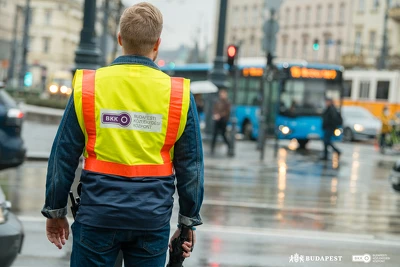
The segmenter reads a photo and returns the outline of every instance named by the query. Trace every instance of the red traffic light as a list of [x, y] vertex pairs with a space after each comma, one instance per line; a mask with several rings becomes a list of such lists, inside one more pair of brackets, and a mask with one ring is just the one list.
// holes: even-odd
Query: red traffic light
[[227, 52], [229, 57], [235, 57], [237, 52], [237, 48], [233, 45], [230, 45], [228, 48]]

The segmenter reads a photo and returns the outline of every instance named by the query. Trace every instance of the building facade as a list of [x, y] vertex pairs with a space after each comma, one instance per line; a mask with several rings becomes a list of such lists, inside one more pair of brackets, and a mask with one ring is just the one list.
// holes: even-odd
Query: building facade
[[31, 21], [29, 35], [29, 44], [28, 63], [30, 72], [33, 74], [33, 87], [45, 86], [45, 78], [51, 77], [55, 72], [62, 71], [71, 71], [74, 66], [75, 51], [79, 42], [80, 36], [80, 32], [82, 28], [82, 19], [83, 15], [82, 11], [83, 5], [83, 1], [79, 0], [72, 1], [52, 0], [32, 0]]
[[343, 55], [347, 53], [351, 48], [347, 42], [351, 37], [351, 27], [353, 24], [353, 7], [355, 1], [351, 0], [285, 0], [281, 6], [278, 19], [280, 27], [277, 39], [277, 55], [282, 58], [299, 59], [316, 62], [335, 63], [339, 64]]
[[[262, 49], [262, 41], [264, 37], [263, 28], [265, 18], [264, 13], [265, 0], [248, 0], [244, 1], [240, 0], [230, 0], [228, 3], [226, 31], [225, 40], [225, 44], [240, 44], [240, 57], [260, 57], [265, 55], [265, 53]], [[218, 18], [216, 24], [218, 27]], [[216, 26], [216, 31], [219, 29]]]
[[[48, 84], [56, 75], [56, 73], [61, 73], [65, 77], [67, 72], [71, 73], [75, 65], [75, 52], [79, 44], [83, 20], [83, 14], [84, 0], [31, 0], [31, 11], [30, 16], [28, 49], [27, 60], [28, 70], [32, 75], [32, 88], [41, 89], [46, 89]], [[2, 20], [0, 27], [0, 79], [5, 80], [7, 76], [8, 68], [13, 60], [15, 69], [12, 81], [8, 81], [9, 85], [16, 86], [19, 73], [21, 69], [22, 42], [24, 25], [26, 0], [0, 0], [0, 13]], [[97, 1], [97, 10], [96, 33], [95, 37], [99, 43], [106, 40], [107, 46], [104, 46], [107, 51], [106, 57], [100, 58], [99, 64], [106, 64], [110, 62], [113, 56], [119, 52], [119, 46], [115, 44], [115, 38], [118, 27], [118, 20], [123, 6], [120, 0], [109, 0], [108, 33], [106, 38], [102, 38], [103, 28], [104, 4], [105, 0]], [[16, 48], [16, 54], [13, 59], [10, 52], [13, 46]], [[15, 39], [13, 33], [16, 29]], [[18, 23], [14, 24], [17, 17]]]

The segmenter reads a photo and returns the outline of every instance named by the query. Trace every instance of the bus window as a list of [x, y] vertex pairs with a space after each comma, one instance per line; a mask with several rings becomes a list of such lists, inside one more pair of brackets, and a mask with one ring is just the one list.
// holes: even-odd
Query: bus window
[[247, 103], [247, 93], [248, 95], [247, 85], [248, 79], [243, 77], [240, 77], [238, 80], [237, 89], [236, 104], [239, 105], [246, 105]]
[[390, 83], [389, 81], [378, 81], [377, 85], [376, 98], [376, 99], [383, 100], [388, 100], [389, 95], [389, 91]]
[[344, 82], [344, 86], [343, 97], [347, 97], [350, 98], [352, 93], [352, 80], [345, 80]]
[[249, 78], [249, 86], [246, 105], [255, 106], [259, 106], [260, 104], [260, 85], [261, 79], [259, 78]]
[[[285, 84], [284, 89], [281, 95], [280, 104], [280, 111], [282, 115], [290, 116], [303, 115], [318, 115], [322, 114], [325, 104], [326, 92], [330, 91], [329, 95], [340, 99], [340, 88], [339, 84], [329, 83], [324, 80], [288, 80]], [[334, 91], [338, 93], [334, 96]]]

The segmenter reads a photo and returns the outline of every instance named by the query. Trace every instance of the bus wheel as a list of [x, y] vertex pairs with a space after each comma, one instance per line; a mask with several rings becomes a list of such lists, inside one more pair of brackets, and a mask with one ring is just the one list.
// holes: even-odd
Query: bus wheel
[[299, 139], [301, 140], [297, 140], [299, 144], [298, 150], [299, 149], [306, 149], [306, 146], [309, 141], [308, 139]]
[[345, 142], [349, 142], [353, 141], [353, 134], [350, 128], [345, 128], [344, 131], [343, 135], [343, 139]]
[[252, 135], [253, 129], [252, 125], [250, 121], [246, 121], [246, 123], [245, 121], [243, 126], [242, 130], [243, 128], [243, 133], [245, 140], [253, 140], [253, 136]]

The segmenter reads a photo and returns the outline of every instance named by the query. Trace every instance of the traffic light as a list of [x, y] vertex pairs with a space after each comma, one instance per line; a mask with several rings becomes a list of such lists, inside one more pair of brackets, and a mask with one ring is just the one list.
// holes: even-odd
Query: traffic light
[[229, 66], [232, 67], [233, 67], [235, 63], [235, 59], [238, 53], [238, 47], [234, 45], [229, 45], [227, 49], [228, 63]]
[[313, 49], [314, 51], [318, 51], [320, 47], [319, 42], [319, 40], [317, 39], [315, 39], [313, 45]]

